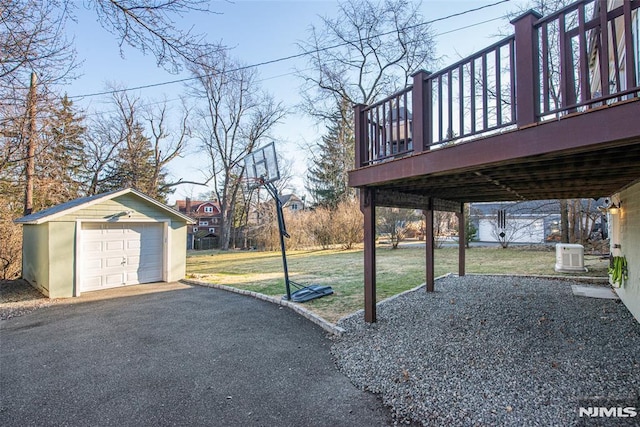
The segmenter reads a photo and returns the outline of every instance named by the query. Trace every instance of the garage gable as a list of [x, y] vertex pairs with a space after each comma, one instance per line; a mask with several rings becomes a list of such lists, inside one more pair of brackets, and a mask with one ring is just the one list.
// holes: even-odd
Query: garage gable
[[96, 219], [117, 221], [122, 218], [168, 218], [175, 219], [190, 224], [194, 222], [191, 218], [132, 188], [119, 190], [73, 200], [15, 220], [16, 223], [36, 225], [54, 221], [74, 221], [78, 219]]

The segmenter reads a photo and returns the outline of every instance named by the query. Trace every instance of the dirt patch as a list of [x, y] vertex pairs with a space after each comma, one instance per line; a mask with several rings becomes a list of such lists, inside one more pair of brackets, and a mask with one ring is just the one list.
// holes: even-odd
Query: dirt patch
[[25, 280], [21, 279], [16, 280], [0, 280], [0, 320], [4, 320], [23, 315], [43, 307], [49, 306], [60, 300], [47, 298], [33, 287]]

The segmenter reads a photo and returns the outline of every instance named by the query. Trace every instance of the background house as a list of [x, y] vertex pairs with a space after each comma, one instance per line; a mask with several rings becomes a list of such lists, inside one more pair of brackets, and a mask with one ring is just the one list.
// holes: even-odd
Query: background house
[[280, 195], [279, 198], [282, 204], [284, 210], [288, 210], [292, 212], [300, 211], [305, 209], [305, 198], [304, 196], [301, 198], [294, 194], [288, 194], [286, 195]]
[[[500, 202], [472, 203], [470, 207], [470, 217], [477, 230], [477, 239], [482, 242], [495, 242], [506, 241], [506, 243], [526, 243], [539, 244], [560, 239], [560, 206], [558, 201], [554, 200], [542, 201]], [[503, 238], [499, 235], [504, 232]]]
[[[561, 238], [561, 208], [559, 200], [535, 200], [533, 201], [472, 203], [470, 207], [470, 218], [477, 230], [477, 240], [484, 242], [521, 243], [537, 244], [559, 242]], [[569, 225], [574, 228], [573, 236], [581, 236], [584, 230], [584, 239], [603, 239], [607, 237], [606, 216], [596, 208], [604, 204], [603, 200], [582, 199], [571, 202], [570, 208], [572, 217]]]
[[197, 201], [187, 198], [184, 200], [177, 200], [174, 209], [194, 219], [194, 224], [187, 227], [187, 250], [195, 249], [197, 250], [212, 249], [218, 247], [219, 243], [220, 225], [221, 215], [219, 203], [216, 201]]

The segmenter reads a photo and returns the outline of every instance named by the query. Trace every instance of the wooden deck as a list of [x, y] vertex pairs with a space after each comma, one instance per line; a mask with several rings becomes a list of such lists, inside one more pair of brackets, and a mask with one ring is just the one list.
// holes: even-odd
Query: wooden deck
[[[515, 34], [437, 73], [418, 72], [412, 86], [373, 105], [355, 107], [356, 155], [355, 169], [349, 172], [349, 185], [360, 189], [361, 207], [365, 217], [365, 320], [375, 322], [375, 206], [390, 206], [424, 210], [427, 221], [427, 290], [433, 290], [433, 210], [455, 211], [462, 220], [463, 204], [470, 202], [581, 198], [597, 198], [611, 195], [640, 179], [640, 64], [637, 36], [631, 29], [638, 28], [640, 1], [625, 1], [619, 8], [608, 11], [599, 7], [607, 2], [583, 0], [545, 18], [531, 11], [513, 21]], [[464, 248], [460, 249], [460, 274], [464, 274]]]

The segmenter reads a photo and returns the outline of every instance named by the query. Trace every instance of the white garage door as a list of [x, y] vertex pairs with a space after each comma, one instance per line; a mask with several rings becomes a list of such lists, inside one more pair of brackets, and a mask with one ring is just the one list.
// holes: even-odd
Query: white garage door
[[153, 282], [162, 280], [163, 262], [163, 225], [156, 223], [82, 223], [81, 265], [80, 292], [111, 288], [119, 286]]
[[[523, 219], [507, 218], [507, 228], [504, 230], [506, 235], [506, 240], [511, 243], [544, 243], [544, 221], [541, 219]], [[497, 230], [496, 220], [480, 219], [479, 223], [478, 240], [485, 242], [498, 242], [496, 235], [501, 231]]]

